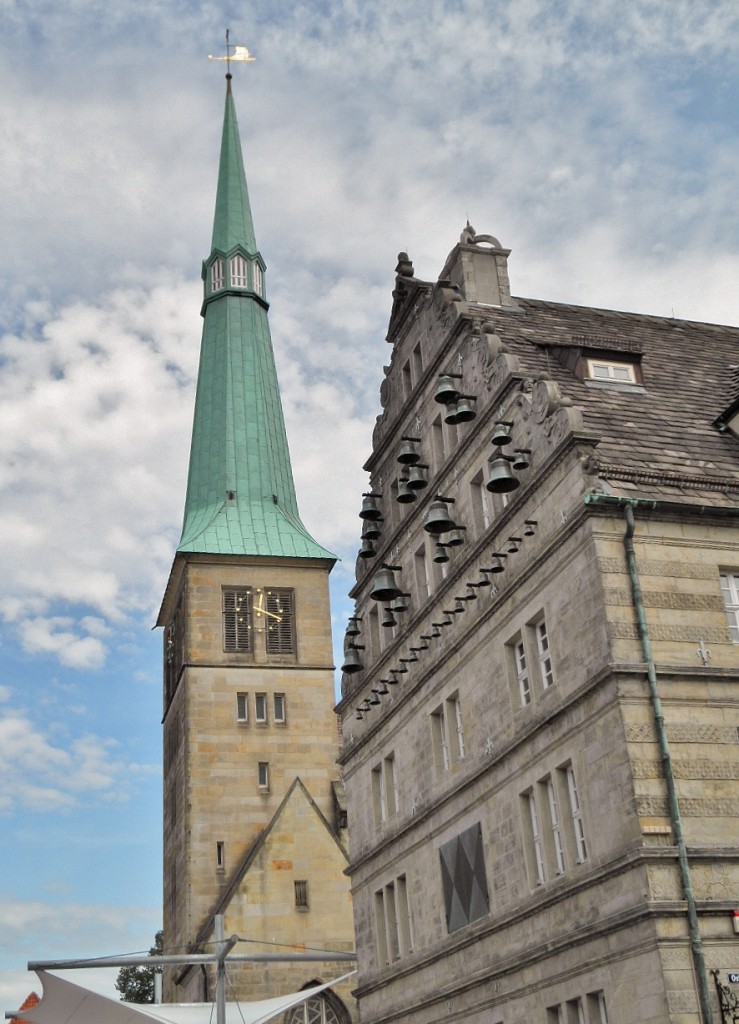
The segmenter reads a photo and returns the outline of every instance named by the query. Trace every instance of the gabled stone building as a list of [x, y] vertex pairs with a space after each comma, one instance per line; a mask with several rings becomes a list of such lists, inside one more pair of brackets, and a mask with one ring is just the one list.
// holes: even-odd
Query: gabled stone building
[[406, 254], [399, 255], [388, 338], [392, 347], [369, 461], [370, 489], [362, 505], [363, 536], [344, 660], [341, 757], [347, 794], [362, 1022], [501, 1024], [672, 1024], [722, 1019], [716, 983], [729, 993], [728, 971], [739, 967], [733, 912], [739, 905], [739, 429], [739, 329], [512, 297], [504, 247], [467, 226], [436, 282], [419, 281]]
[[[204, 265], [203, 330], [183, 530], [157, 622], [164, 630], [164, 947], [169, 954], [212, 950], [216, 914], [224, 917], [226, 935], [242, 937], [233, 953], [351, 952], [354, 943], [345, 843], [345, 812], [337, 765], [338, 744], [328, 586], [334, 556], [310, 536], [299, 518], [267, 315], [266, 267], [255, 241], [229, 73], [211, 251]], [[229, 998], [265, 999], [346, 973], [331, 962], [246, 964], [230, 968]], [[293, 1010], [294, 1024], [349, 1024], [352, 985], [348, 981], [338, 988]], [[171, 1002], [213, 999], [213, 978], [198, 967], [166, 972], [164, 997]]]

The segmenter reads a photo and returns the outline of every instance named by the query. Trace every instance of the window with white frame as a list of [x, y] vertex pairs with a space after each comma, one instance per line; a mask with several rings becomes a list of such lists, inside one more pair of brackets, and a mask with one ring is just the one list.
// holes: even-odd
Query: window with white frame
[[588, 1024], [609, 1024], [604, 992], [602, 990], [596, 992], [588, 993], [587, 997], [588, 1013], [589, 1019]]
[[286, 698], [284, 693], [275, 693], [273, 696], [274, 722], [282, 724], [286, 723]]
[[590, 379], [598, 381], [637, 384], [635, 367], [633, 363], [603, 359], [587, 358], [587, 372]]
[[479, 532], [487, 530], [493, 519], [492, 497], [485, 486], [486, 482], [481, 469], [470, 482], [473, 515], [475, 526]]
[[240, 254], [236, 254], [230, 258], [230, 282], [232, 287], [247, 287], [247, 260]]
[[255, 694], [254, 698], [255, 708], [255, 721], [259, 724], [266, 724], [268, 720], [268, 716], [267, 693], [260, 692]]
[[268, 790], [270, 781], [269, 778], [269, 762], [258, 762], [258, 787], [262, 790]]
[[720, 584], [726, 610], [731, 639], [733, 643], [739, 643], [739, 572], [720, 572]]
[[534, 630], [536, 639], [540, 674], [543, 688], [546, 689], [553, 684], [554, 678], [546, 625], [544, 617], [534, 624]]
[[513, 652], [516, 676], [521, 704], [525, 706], [531, 703], [531, 689], [526, 657], [526, 652], [523, 639], [519, 639], [513, 643]]
[[248, 694], [245, 692], [237, 693], [237, 721], [240, 723], [248, 723]]
[[546, 880], [546, 872], [544, 854], [544, 847], [536, 794], [533, 788], [522, 795], [524, 806], [524, 828], [527, 835], [527, 850], [530, 872], [535, 886], [544, 884]]
[[562, 874], [565, 870], [565, 860], [564, 845], [557, 793], [553, 778], [549, 775], [544, 781], [544, 787], [546, 792], [549, 817], [549, 826], [551, 831], [555, 870], [557, 874]]
[[261, 266], [258, 262], [254, 261], [252, 264], [252, 271], [253, 291], [258, 295], [263, 296], [263, 272]]
[[213, 262], [211, 266], [211, 291], [215, 292], [223, 289], [225, 281], [225, 267], [224, 260], [218, 256]]
[[309, 909], [308, 888], [308, 881], [303, 879], [304, 880], [294, 880], [295, 905], [296, 909], [305, 910]]
[[419, 605], [425, 602], [431, 593], [431, 588], [427, 571], [426, 548], [425, 541], [416, 551], [414, 557], [414, 567], [416, 579], [416, 583]]
[[431, 712], [432, 745], [435, 763], [438, 771], [447, 771], [450, 766], [450, 754], [449, 750], [447, 729], [443, 704]]
[[569, 804], [569, 812], [577, 862], [581, 863], [587, 860], [587, 850], [581, 806], [572, 763], [568, 763], [559, 770], [564, 772], [566, 781]]
[[565, 1024], [562, 1005], [558, 1004], [547, 1008], [546, 1012], [547, 1016], [547, 1024]]

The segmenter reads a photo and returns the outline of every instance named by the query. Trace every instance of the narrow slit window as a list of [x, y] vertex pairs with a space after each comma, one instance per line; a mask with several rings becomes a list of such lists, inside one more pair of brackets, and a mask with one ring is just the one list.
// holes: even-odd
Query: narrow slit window
[[225, 269], [224, 260], [220, 257], [215, 259], [211, 267], [211, 291], [215, 292], [223, 289], [225, 281]]
[[720, 574], [720, 584], [726, 610], [731, 639], [733, 643], [739, 643], [739, 573], [724, 572]]
[[225, 843], [219, 840], [216, 844], [216, 868], [219, 870], [225, 870]]
[[285, 693], [274, 693], [274, 722], [284, 724], [286, 720], [286, 712]]
[[253, 290], [257, 295], [262, 296], [263, 294], [263, 274], [261, 266], [258, 262], [252, 262], [252, 272]]
[[308, 889], [308, 880], [294, 880], [295, 906], [298, 909], [306, 910], [309, 908]]
[[255, 693], [255, 719], [257, 723], [266, 724], [268, 720], [267, 699], [267, 693]]
[[237, 694], [237, 721], [241, 723], [248, 723], [248, 694], [244, 692]]
[[261, 790], [269, 790], [269, 762], [258, 762], [258, 785]]

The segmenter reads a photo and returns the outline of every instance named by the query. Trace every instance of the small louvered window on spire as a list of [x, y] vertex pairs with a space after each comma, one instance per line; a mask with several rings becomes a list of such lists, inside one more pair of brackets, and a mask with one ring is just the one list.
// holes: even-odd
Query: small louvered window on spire
[[230, 264], [230, 279], [232, 287], [247, 287], [247, 261], [242, 255], [237, 254], [231, 257]]
[[293, 591], [288, 589], [278, 589], [272, 588], [265, 591], [268, 616], [266, 643], [267, 653], [272, 654], [295, 654], [295, 629]]
[[211, 267], [211, 290], [214, 292], [223, 289], [224, 285], [224, 260], [220, 257], [215, 259]]
[[252, 264], [252, 271], [253, 291], [260, 296], [263, 294], [263, 276], [262, 269], [259, 263], [255, 261]]
[[223, 597], [223, 643], [225, 652], [248, 652], [252, 650], [251, 635], [252, 631], [251, 590], [244, 588], [224, 588], [222, 593]]

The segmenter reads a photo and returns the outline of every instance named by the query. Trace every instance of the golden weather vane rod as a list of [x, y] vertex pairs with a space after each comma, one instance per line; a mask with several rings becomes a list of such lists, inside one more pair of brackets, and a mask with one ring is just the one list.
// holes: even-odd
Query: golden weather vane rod
[[230, 44], [229, 40], [230, 34], [230, 30], [226, 29], [226, 52], [225, 56], [218, 56], [208, 55], [208, 60], [221, 61], [227, 61], [227, 72], [230, 76], [230, 65], [231, 61], [242, 62], [253, 62], [255, 59], [245, 46]]

